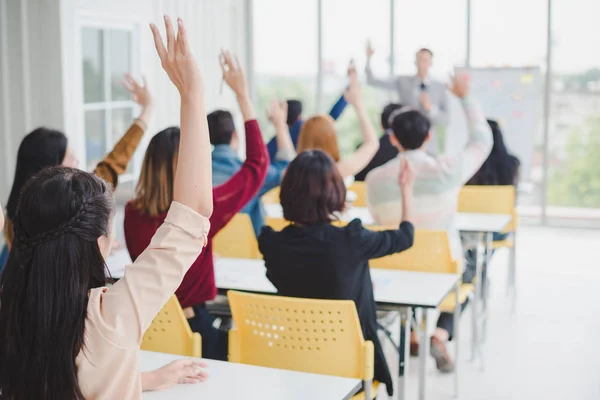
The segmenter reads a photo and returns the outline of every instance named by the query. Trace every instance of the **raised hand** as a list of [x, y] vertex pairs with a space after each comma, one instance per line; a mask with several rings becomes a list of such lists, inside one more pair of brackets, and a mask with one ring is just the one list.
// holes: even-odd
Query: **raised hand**
[[453, 94], [459, 98], [463, 98], [468, 95], [470, 90], [469, 83], [467, 76], [463, 75], [459, 76], [455, 75], [451, 77], [451, 82], [450, 89]]
[[154, 371], [142, 375], [142, 379], [143, 389], [148, 391], [157, 390], [163, 390], [171, 387], [177, 384], [190, 384], [204, 382], [208, 378], [208, 374], [204, 369], [208, 366], [203, 362], [190, 359], [180, 359], [172, 362]]
[[372, 45], [370, 40], [367, 41], [366, 52], [367, 60], [370, 60], [372, 57], [375, 51]]
[[400, 168], [398, 178], [398, 182], [403, 192], [408, 189], [408, 190], [412, 190], [415, 180], [416, 175], [412, 166], [403, 156], [400, 160]]
[[247, 94], [248, 88], [246, 78], [237, 58], [233, 56], [229, 51], [222, 51], [220, 58], [220, 63], [224, 80], [227, 84], [238, 96]]
[[142, 107], [146, 108], [152, 106], [153, 100], [152, 96], [148, 88], [145, 78], [141, 78], [143, 83], [140, 85], [136, 79], [129, 73], [124, 76], [123, 85], [128, 91], [131, 95], [133, 100]]
[[360, 84], [358, 80], [358, 76], [355, 65], [353, 59], [348, 66], [348, 71], [349, 85], [344, 93], [344, 97], [347, 102], [353, 106], [358, 107], [362, 105], [362, 100], [361, 89]]
[[202, 98], [204, 93], [203, 81], [195, 59], [191, 51], [186, 30], [182, 20], [178, 17], [178, 29], [176, 37], [174, 31], [170, 18], [166, 16], [164, 17], [166, 30], [167, 44], [165, 49], [161, 35], [158, 29], [154, 24], [150, 24], [154, 39], [155, 46], [163, 67], [167, 73], [170, 79], [177, 88], [182, 98]]
[[288, 106], [286, 101], [281, 101], [273, 100], [270, 109], [267, 110], [267, 116], [270, 122], [276, 127], [283, 125], [286, 125], [287, 118]]

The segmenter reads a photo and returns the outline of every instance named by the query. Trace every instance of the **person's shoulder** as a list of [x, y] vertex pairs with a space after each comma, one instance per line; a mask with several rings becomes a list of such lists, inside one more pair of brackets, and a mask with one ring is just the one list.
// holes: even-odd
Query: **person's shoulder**
[[372, 183], [389, 176], [390, 175], [390, 171], [394, 171], [394, 176], [396, 176], [399, 165], [399, 161], [397, 157], [395, 157], [382, 165], [371, 170], [367, 175], [365, 179], [366, 184]]
[[346, 225], [340, 228], [339, 228], [346, 236], [350, 238], [354, 238], [359, 237], [365, 228], [364, 228], [360, 219], [356, 218], [355, 218]]

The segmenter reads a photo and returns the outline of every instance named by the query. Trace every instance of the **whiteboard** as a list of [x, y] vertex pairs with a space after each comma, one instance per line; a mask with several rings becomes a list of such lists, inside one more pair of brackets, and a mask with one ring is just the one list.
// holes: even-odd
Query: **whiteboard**
[[[457, 74], [465, 74], [470, 81], [471, 91], [471, 96], [479, 102], [486, 118], [497, 120], [501, 127], [506, 145], [511, 153], [521, 160], [520, 176], [524, 178], [529, 176], [534, 147], [534, 141], [540, 119], [542, 88], [542, 76], [538, 67], [509, 67], [505, 68], [461, 68], [456, 70]], [[453, 154], [460, 152], [467, 139], [467, 130], [465, 117], [461, 104], [457, 98], [450, 96], [449, 107], [450, 118], [446, 133], [446, 152]]]

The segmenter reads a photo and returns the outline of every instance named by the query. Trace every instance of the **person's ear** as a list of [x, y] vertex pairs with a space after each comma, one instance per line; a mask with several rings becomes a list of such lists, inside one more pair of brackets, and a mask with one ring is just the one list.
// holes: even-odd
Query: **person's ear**
[[431, 132], [428, 132], [426, 137], [424, 141], [424, 143], [427, 143], [431, 138]]
[[103, 258], [107, 259], [110, 254], [112, 246], [112, 240], [113, 242], [111, 235], [107, 236], [103, 235], [97, 239], [97, 243]]
[[400, 143], [392, 132], [388, 133], [388, 134], [391, 145], [400, 151], [404, 151], [404, 150]]

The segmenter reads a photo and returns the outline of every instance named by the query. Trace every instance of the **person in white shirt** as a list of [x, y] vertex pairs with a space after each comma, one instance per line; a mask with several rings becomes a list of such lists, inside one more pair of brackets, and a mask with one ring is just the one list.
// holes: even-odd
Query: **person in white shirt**
[[373, 47], [368, 43], [366, 52], [367, 56], [366, 75], [368, 85], [398, 92], [399, 102], [417, 109], [427, 116], [434, 126], [433, 133], [425, 148], [427, 152], [433, 155], [438, 155], [440, 144], [438, 138], [438, 133], [445, 130], [449, 118], [447, 90], [445, 84], [439, 81], [432, 79], [429, 72], [433, 61], [433, 53], [430, 49], [424, 48], [418, 50], [415, 56], [415, 64], [417, 68], [417, 74], [394, 76], [384, 79], [375, 77], [371, 67], [371, 59], [374, 53]]
[[[457, 207], [459, 191], [464, 185], [479, 169], [490, 153], [493, 143], [492, 132], [477, 103], [468, 96], [469, 89], [466, 80], [454, 77], [452, 91], [461, 100], [467, 119], [469, 131], [468, 141], [459, 154], [433, 157], [424, 150], [430, 135], [431, 124], [428, 118], [420, 111], [407, 107], [394, 111], [390, 116], [389, 125], [393, 132], [390, 136], [390, 141], [399, 151], [398, 157], [371, 171], [366, 178], [368, 208], [377, 223], [381, 225], [397, 225], [401, 219], [401, 189], [395, 180], [400, 166], [406, 160], [415, 171], [413, 222], [415, 229], [448, 230], [450, 238], [453, 258], [462, 263], [464, 259], [460, 236], [454, 224]], [[444, 372], [452, 371], [454, 366], [446, 350], [446, 343], [452, 336], [453, 327], [451, 314], [442, 313], [435, 333], [432, 338], [431, 350], [439, 369]]]

